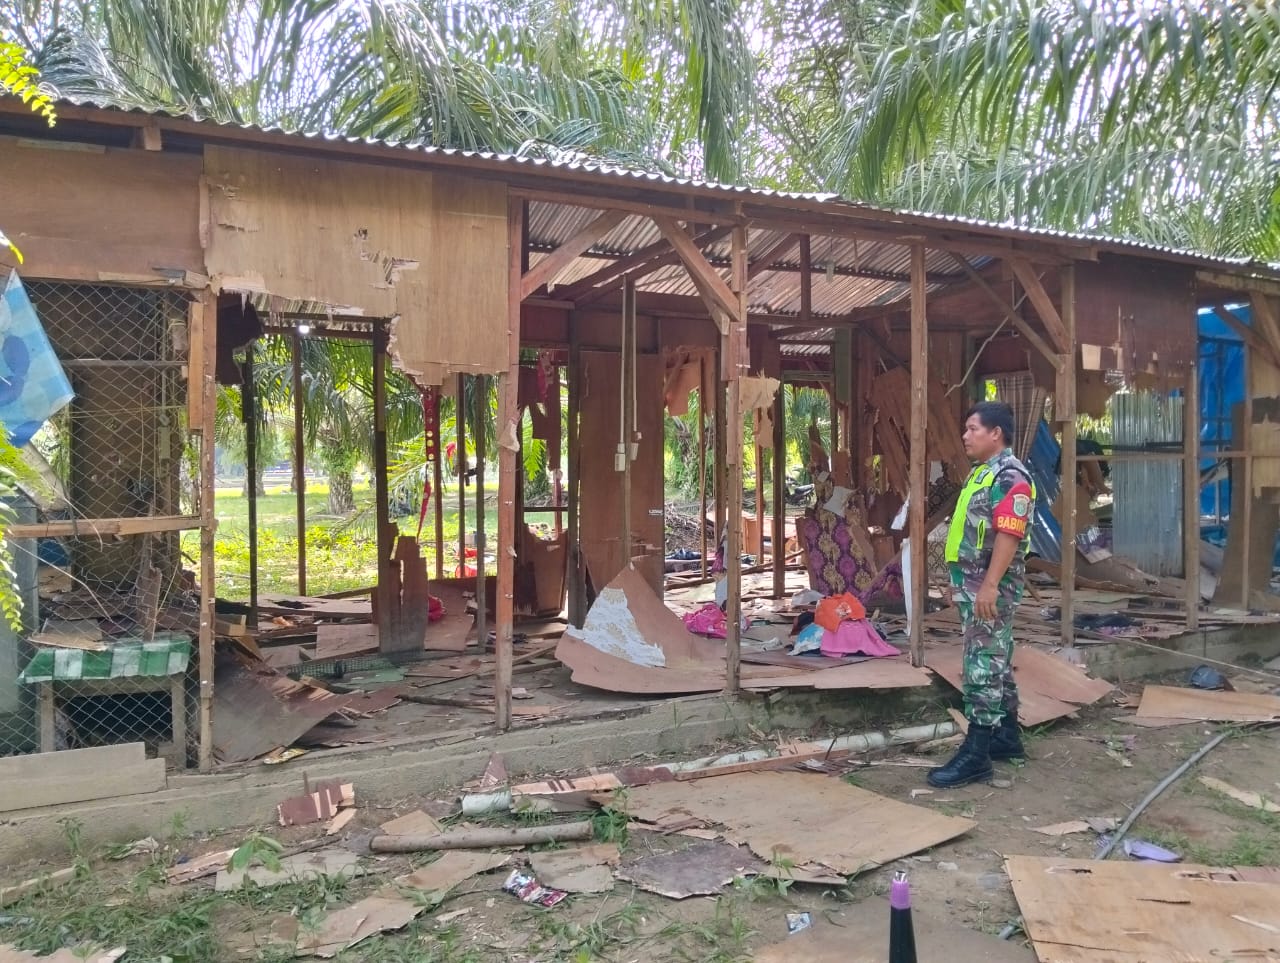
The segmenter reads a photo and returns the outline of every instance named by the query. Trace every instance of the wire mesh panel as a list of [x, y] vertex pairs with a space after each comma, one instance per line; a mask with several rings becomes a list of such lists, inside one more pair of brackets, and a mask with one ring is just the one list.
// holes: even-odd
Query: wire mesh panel
[[30, 299], [74, 390], [73, 402], [41, 428], [27, 454], [39, 473], [38, 521], [51, 524], [48, 536], [14, 543], [37, 559], [25, 618], [27, 631], [14, 640], [16, 680], [0, 678], [0, 688], [17, 683], [10, 714], [0, 714], [0, 752], [78, 748], [138, 740], [184, 764], [187, 750], [187, 681], [195, 662], [192, 654], [198, 599], [191, 561], [183, 563], [181, 535], [167, 519], [198, 512], [199, 440], [191, 436], [187, 422], [188, 299], [182, 291], [28, 281]]

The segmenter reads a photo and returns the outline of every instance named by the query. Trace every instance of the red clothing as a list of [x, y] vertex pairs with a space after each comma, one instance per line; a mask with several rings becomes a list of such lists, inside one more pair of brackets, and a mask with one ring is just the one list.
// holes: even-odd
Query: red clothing
[[997, 532], [1012, 535], [1020, 539], [1025, 537], [1034, 499], [1031, 487], [1025, 480], [1020, 480], [1007, 491], [1004, 497], [993, 509], [994, 524]]
[[818, 603], [813, 621], [829, 632], [837, 632], [842, 622], [865, 619], [866, 615], [865, 608], [857, 598], [848, 592], [841, 595], [829, 597]]

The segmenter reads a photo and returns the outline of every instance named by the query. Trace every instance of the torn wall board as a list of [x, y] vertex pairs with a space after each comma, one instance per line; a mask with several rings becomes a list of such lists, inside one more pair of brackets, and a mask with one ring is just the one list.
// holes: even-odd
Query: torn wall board
[[1280, 721], [1280, 697], [1254, 693], [1201, 690], [1149, 685], [1145, 689], [1137, 713], [1137, 719], [1151, 718], [1225, 722], [1259, 722]]
[[620, 852], [616, 843], [605, 843], [534, 853], [530, 855], [530, 865], [535, 875], [547, 886], [573, 893], [591, 893], [606, 892], [613, 889], [614, 880], [611, 868], [620, 862]]
[[627, 815], [648, 822], [657, 822], [672, 811], [725, 827], [725, 838], [745, 843], [763, 860], [787, 859], [798, 865], [818, 864], [845, 876], [859, 873], [962, 835], [975, 825], [971, 820], [947, 816], [889, 799], [829, 777], [792, 772], [752, 772], [687, 782], [657, 783], [628, 790]]
[[220, 657], [215, 670], [213, 740], [215, 757], [221, 762], [236, 762], [254, 759], [280, 746], [286, 746], [347, 705], [350, 699], [290, 679], [268, 666], [238, 655]]
[[209, 218], [206, 261], [215, 285], [222, 289], [262, 293], [324, 304], [368, 317], [395, 318], [390, 351], [397, 366], [421, 385], [440, 385], [449, 373], [490, 374], [508, 370], [507, 193], [505, 184], [431, 171], [408, 170], [207, 145], [205, 155]]
[[1280, 958], [1280, 885], [1248, 881], [1242, 870], [1134, 862], [1077, 860], [1011, 856], [1005, 863], [1027, 932], [1041, 961], [1081, 963], [1103, 959], [1117, 963]]
[[748, 851], [727, 843], [708, 841], [695, 844], [683, 850], [646, 856], [624, 864], [617, 871], [618, 878], [633, 883], [641, 889], [677, 900], [699, 895], [716, 895], [738, 878], [761, 874], [767, 865]]
[[392, 896], [375, 895], [350, 906], [339, 909], [330, 914], [314, 929], [302, 934], [298, 944], [297, 956], [312, 955], [324, 958], [334, 957], [344, 950], [380, 933], [402, 929], [427, 908], [424, 904]]

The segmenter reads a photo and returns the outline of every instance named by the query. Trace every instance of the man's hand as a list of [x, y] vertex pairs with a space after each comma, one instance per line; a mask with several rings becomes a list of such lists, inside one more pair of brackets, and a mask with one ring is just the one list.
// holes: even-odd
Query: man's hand
[[998, 592], [997, 587], [984, 582], [980, 587], [975, 597], [974, 610], [978, 619], [985, 621], [993, 621], [997, 615], [997, 606]]

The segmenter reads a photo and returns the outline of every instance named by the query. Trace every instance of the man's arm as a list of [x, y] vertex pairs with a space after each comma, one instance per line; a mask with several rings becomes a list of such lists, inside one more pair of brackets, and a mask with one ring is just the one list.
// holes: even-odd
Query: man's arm
[[991, 620], [995, 618], [999, 584], [1014, 558], [1020, 539], [1012, 534], [1000, 532], [996, 536], [989, 566], [975, 599], [975, 612], [982, 620]]
[[1033, 502], [1032, 490], [1026, 479], [1012, 471], [996, 481], [1005, 490], [991, 510], [996, 534], [989, 566], [975, 601], [975, 613], [981, 619], [990, 620], [995, 618], [999, 584], [1014, 559], [1021, 540], [1025, 537], [1030, 520]]

